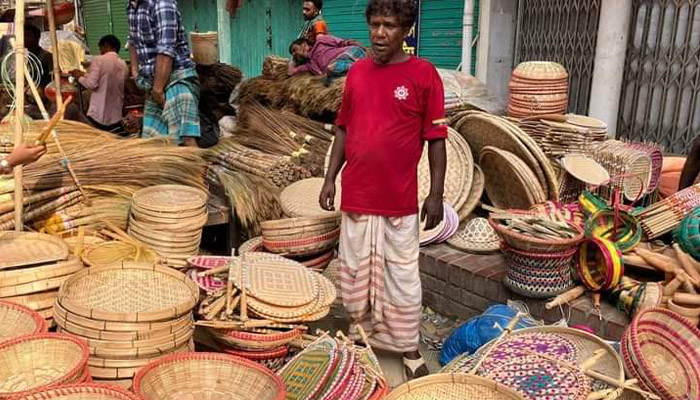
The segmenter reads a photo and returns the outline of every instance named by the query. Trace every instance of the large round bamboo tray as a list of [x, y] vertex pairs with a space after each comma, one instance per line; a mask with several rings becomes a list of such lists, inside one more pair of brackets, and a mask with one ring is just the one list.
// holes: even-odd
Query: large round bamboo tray
[[178, 271], [155, 265], [124, 262], [118, 265], [94, 268], [80, 272], [69, 279], [61, 288], [58, 301], [63, 308], [72, 313], [93, 319], [118, 322], [150, 322], [176, 318], [190, 312], [198, 300], [199, 290], [194, 282]]
[[42, 333], [48, 330], [46, 322], [39, 314], [28, 308], [14, 303], [0, 300], [0, 343], [22, 336]]
[[131, 212], [137, 214], [137, 216], [142, 216], [145, 218], [167, 219], [165, 220], [173, 219], [178, 217], [187, 218], [191, 218], [199, 216], [202, 214], [207, 212], [206, 206], [194, 209], [182, 211], [173, 212], [169, 212], [153, 211], [149, 209], [140, 207], [138, 204], [133, 204], [131, 208]]
[[134, 380], [134, 392], [145, 400], [167, 400], [191, 398], [257, 400], [283, 400], [287, 393], [280, 378], [259, 364], [229, 355], [209, 353], [190, 353], [165, 357], [145, 367], [138, 372]]
[[140, 400], [136, 395], [126, 390], [114, 386], [100, 385], [89, 383], [81, 384], [64, 385], [56, 388], [39, 391], [16, 398], [15, 400], [48, 400], [52, 399], [59, 400]]
[[92, 246], [87, 247], [83, 252], [81, 257], [84, 263], [91, 267], [110, 265], [126, 261], [135, 262], [153, 263], [157, 261], [157, 256], [154, 252], [131, 243], [116, 241], [106, 242]]
[[183, 185], [159, 185], [139, 190], [133, 196], [132, 201], [140, 208], [146, 209], [157, 212], [174, 212], [185, 211], [205, 207], [208, 200], [208, 195], [201, 190]]
[[177, 226], [185, 221], [190, 221], [194, 224], [197, 221], [207, 218], [207, 209], [197, 210], [196, 213], [179, 213], [164, 214], [160, 216], [156, 216], [149, 214], [142, 213], [138, 208], [134, 207], [131, 210], [131, 217], [146, 224], [169, 226], [173, 225]]
[[[303, 217], [316, 216], [337, 215], [338, 211], [328, 211], [324, 210], [320, 207], [318, 199], [324, 183], [324, 178], [311, 178], [296, 182], [284, 189], [280, 196], [280, 201], [284, 214], [290, 217]], [[339, 210], [341, 199], [341, 188], [337, 185], [334, 205]]]
[[0, 287], [6, 287], [15, 286], [69, 275], [82, 269], [83, 266], [77, 257], [71, 255], [67, 260], [53, 264], [26, 268], [6, 270], [0, 271]]
[[338, 222], [330, 222], [328, 223], [296, 228], [273, 230], [264, 230], [262, 235], [263, 239], [274, 241], [288, 241], [317, 236], [329, 233], [338, 228]]
[[[456, 208], [460, 208], [466, 199], [463, 195], [466, 187], [471, 187], [473, 168], [473, 157], [464, 155], [459, 144], [456, 144], [458, 133], [453, 130], [446, 141], [446, 150], [447, 162], [445, 179], [444, 196], [444, 201]], [[422, 204], [430, 193], [431, 183], [431, 176], [428, 153], [428, 147], [427, 143], [424, 147], [421, 159], [418, 168], [418, 203]]]
[[192, 317], [190, 312], [176, 319], [170, 319], [162, 321], [148, 322], [118, 322], [93, 319], [72, 313], [63, 308], [60, 302], [56, 300], [53, 311], [61, 320], [86, 328], [93, 330], [121, 333], [137, 332], [138, 333], [171, 329], [175, 329], [186, 321], [190, 321]]
[[206, 224], [208, 217], [206, 214], [192, 219], [180, 219], [171, 223], [165, 223], [146, 221], [137, 217], [132, 213], [129, 221], [129, 225], [135, 225], [143, 230], [165, 233], [173, 231], [183, 231], [191, 233], [202, 229], [202, 227]]
[[230, 347], [246, 351], [266, 351], [284, 346], [301, 337], [301, 331], [297, 329], [293, 329], [286, 332], [273, 331], [269, 330], [267, 331], [263, 330], [251, 332], [241, 331], [223, 331], [215, 329], [209, 329], [209, 331], [217, 342]]
[[263, 252], [265, 251], [263, 243], [263, 239], [261, 235], [260, 237], [255, 237], [243, 243], [238, 249], [238, 255], [241, 256], [244, 254], [251, 252]]
[[20, 233], [7, 231], [0, 233], [0, 252], [3, 256], [0, 262], [0, 270], [11, 268], [28, 266], [49, 263], [53, 263], [68, 259], [69, 251], [67, 244], [62, 239], [50, 235], [34, 233]]
[[319, 281], [312, 272], [308, 271], [304, 266], [298, 263], [276, 255], [264, 253], [248, 253], [243, 260], [244, 265], [243, 272], [243, 279], [250, 295], [261, 301], [273, 306], [288, 307], [298, 307], [306, 305], [314, 301], [319, 295]]
[[[173, 343], [186, 336], [191, 337], [194, 329], [194, 323], [190, 323], [174, 332], [142, 339], [121, 341], [113, 340], [104, 340], [82, 337], [91, 349], [120, 350], [127, 350], [134, 349], [149, 348], [161, 345], [166, 346], [172, 346]], [[60, 328], [61, 332], [67, 333], [71, 333], [62, 328]]]
[[25, 395], [32, 391], [47, 389], [58, 385], [78, 382], [82, 380], [86, 368], [89, 355], [87, 345], [73, 336], [57, 334], [44, 333], [20, 337], [0, 344], [0, 398], [4, 398]]
[[320, 225], [325, 226], [329, 224], [339, 224], [340, 218], [334, 215], [335, 216], [313, 217], [306, 217], [292, 218], [269, 221], [261, 222], [261, 229], [265, 232], [270, 232], [283, 231], [289, 234], [291, 230], [318, 226]]
[[483, 172], [479, 166], [475, 164], [474, 167], [474, 176], [472, 186], [470, 189], [467, 199], [462, 207], [458, 211], [459, 218], [461, 222], [467, 219], [478, 206], [484, 193], [485, 185], [485, 177]]
[[[507, 156], [507, 152], [498, 149], [494, 147], [487, 146], [482, 151], [479, 163], [484, 173], [486, 182], [485, 189], [493, 205], [502, 209], [528, 209], [537, 203], [531, 187], [532, 183], [532, 171], [518, 171], [519, 165], [513, 164]], [[523, 175], [527, 175], [531, 179], [523, 180]]]
[[525, 400], [522, 396], [513, 390], [486, 378], [463, 374], [437, 374], [411, 381], [400, 386], [389, 393], [385, 400], [505, 400], [509, 399], [516, 400]]
[[[89, 357], [88, 364], [91, 369], [94, 367], [98, 368], [111, 369], [140, 368], [145, 366], [154, 361], [155, 361], [163, 356], [179, 353], [187, 353], [192, 351], [190, 343], [186, 343], [186, 344], [169, 352], [163, 354], [153, 358], [125, 359], [109, 359], [97, 357]], [[118, 379], [116, 378], [102, 378], [99, 376], [94, 376], [95, 378], [102, 379]], [[132, 379], [133, 375], [127, 378]]]
[[581, 155], [570, 155], [562, 158], [561, 163], [565, 170], [575, 178], [583, 182], [596, 186], [602, 185], [610, 180], [610, 175], [607, 170], [596, 161], [588, 157]]
[[568, 72], [562, 65], [554, 62], [544, 61], [527, 61], [529, 62], [524, 62], [518, 65], [513, 72], [513, 76], [518, 78], [540, 82], [544, 80], [562, 80], [568, 78]]
[[645, 385], [651, 388], [665, 399], [671, 400], [700, 399], [700, 330], [683, 317], [671, 311], [657, 308], [640, 311], [629, 326], [625, 336], [630, 363], [625, 364], [629, 370], [635, 370]]
[[147, 237], [154, 240], [175, 241], [185, 241], [192, 240], [198, 237], [201, 237], [201, 229], [189, 231], [167, 232], [152, 231], [149, 227], [142, 227], [135, 221], [131, 221], [129, 225], [129, 232], [130, 234], [135, 232], [144, 237]]
[[515, 167], [514, 171], [519, 176], [521, 181], [526, 182], [529, 189], [530, 193], [536, 204], [544, 203], [547, 199], [546, 187], [541, 186], [531, 169], [518, 157], [511, 153], [503, 152], [506, 158], [510, 161], [511, 165]]
[[[72, 275], [67, 275], [48, 279], [44, 279], [36, 281], [15, 286], [4, 287], [0, 288], [0, 298], [6, 298], [27, 295], [49, 291], [60, 288], [63, 283], [70, 279]], [[81, 270], [85, 270], [83, 267]]]

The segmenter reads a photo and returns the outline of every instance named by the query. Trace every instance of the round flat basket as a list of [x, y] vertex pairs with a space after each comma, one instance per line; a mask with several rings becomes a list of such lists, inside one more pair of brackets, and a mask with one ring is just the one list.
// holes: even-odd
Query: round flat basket
[[0, 288], [0, 298], [6, 298], [27, 295], [58, 289], [66, 281], [72, 276], [70, 274], [65, 276], [40, 280], [15, 286], [4, 287]]
[[334, 224], [339, 224], [340, 218], [334, 214], [333, 216], [315, 217], [305, 217], [291, 218], [269, 221], [262, 222], [261, 227], [265, 236], [266, 231], [278, 232], [281, 231], [287, 234], [291, 231], [296, 229], [320, 226], [326, 226]]
[[88, 266], [92, 267], [108, 265], [128, 261], [150, 262], [155, 263], [158, 255], [153, 252], [131, 243], [116, 241], [112, 241], [90, 246], [83, 251], [81, 258]]
[[[317, 216], [338, 215], [337, 211], [328, 211], [324, 210], [320, 207], [318, 199], [324, 183], [324, 178], [311, 178], [296, 182], [284, 189], [280, 196], [280, 200], [283, 211], [288, 217], [308, 217]], [[341, 200], [341, 188], [337, 185], [334, 204], [336, 209], [339, 209]]]
[[464, 205], [459, 209], [458, 213], [460, 221], [461, 222], [467, 219], [478, 206], [484, 193], [485, 185], [485, 177], [483, 172], [479, 166], [475, 164], [474, 167], [474, 177], [470, 191]]
[[53, 263], [67, 259], [69, 254], [69, 249], [66, 243], [58, 237], [44, 234], [32, 233], [20, 233], [7, 231], [0, 233], [0, 254], [4, 255], [0, 261], [0, 270], [11, 268], [21, 267], [47, 263]]
[[45, 280], [69, 275], [85, 268], [77, 257], [71, 256], [65, 261], [54, 264], [46, 265], [35, 267], [17, 269], [5, 270], [0, 271], [0, 287], [5, 287], [21, 285], [37, 281]]
[[210, 353], [188, 353], [174, 355], [162, 358], [141, 369], [134, 378], [133, 391], [144, 400], [202, 399], [283, 400], [287, 393], [281, 380], [271, 371], [256, 363], [229, 355]]
[[[519, 165], [513, 163], [506, 152], [490, 146], [483, 148], [479, 163], [485, 175], [485, 189], [493, 205], [502, 209], [528, 209], [537, 203], [531, 188], [532, 180], [537, 178], [532, 177], [532, 172], [528, 170], [519, 170]], [[530, 179], [524, 179], [523, 176], [527, 176]]]
[[72, 313], [92, 319], [120, 322], [147, 322], [175, 318], [190, 312], [198, 300], [199, 289], [186, 275], [166, 267], [149, 264], [125, 263], [118, 265], [94, 268], [79, 272], [68, 280], [61, 288], [58, 301], [63, 308]]
[[568, 78], [568, 73], [562, 65], [554, 62], [544, 61], [527, 61], [519, 64], [513, 72], [513, 76], [524, 79], [535, 80], [556, 80]]
[[463, 228], [458, 231], [455, 235], [448, 239], [447, 243], [456, 249], [472, 253], [481, 254], [486, 254], [498, 252], [500, 248], [500, 240], [498, 236], [485, 218], [475, 218], [465, 224]]
[[251, 332], [241, 331], [224, 331], [213, 329], [209, 329], [216, 341], [224, 345], [234, 348], [246, 351], [265, 351], [281, 347], [286, 346], [293, 341], [301, 337], [301, 331], [297, 329], [293, 329], [286, 332], [263, 330]]
[[42, 333], [48, 330], [46, 322], [41, 316], [29, 308], [10, 302], [0, 300], [0, 343], [22, 336]]
[[76, 383], [83, 380], [89, 354], [88, 348], [86, 344], [73, 336], [57, 334], [44, 333], [40, 334], [19, 337], [0, 344], [0, 375], [0, 398], [5, 398], [24, 395], [32, 391], [41, 390], [64, 384]]
[[278, 254], [284, 254], [290, 256], [306, 256], [318, 254], [328, 251], [336, 245], [340, 236], [340, 229], [339, 227], [329, 232], [324, 234], [291, 240], [271, 240], [264, 238], [263, 243], [265, 249], [270, 252]]
[[186, 211], [205, 207], [208, 200], [208, 194], [198, 189], [186, 186], [178, 185], [158, 185], [139, 190], [133, 196], [132, 200], [139, 208], [146, 209], [157, 212], [173, 212]]
[[127, 390], [112, 386], [102, 385], [98, 385], [90, 383], [81, 384], [66, 385], [56, 388], [39, 391], [16, 398], [16, 400], [47, 400], [51, 399], [60, 400], [141, 400], [136, 396]]
[[596, 186], [602, 185], [610, 180], [610, 175], [606, 169], [593, 159], [582, 155], [570, 155], [562, 158], [561, 162], [563, 167], [567, 172], [580, 181]]
[[264, 237], [261, 236], [250, 239], [242, 244], [238, 249], [238, 255], [240, 256], [247, 253], [252, 252], [265, 252], [263, 242], [263, 238]]
[[41, 310], [52, 307], [58, 295], [58, 289], [55, 290], [19, 296], [5, 298], [2, 300], [18, 304], [35, 311], [37, 310]]
[[233, 259], [232, 257], [220, 256], [198, 256], [196, 257], [192, 257], [187, 260], [188, 265], [194, 268], [205, 270], [215, 269], [228, 266]]
[[[463, 152], [461, 147], [457, 142], [459, 133], [450, 129], [451, 133], [448, 137], [446, 144], [447, 166], [445, 180], [444, 201], [457, 208], [461, 207], [466, 199], [463, 195], [465, 188], [471, 186], [473, 170], [473, 157], [467, 158]], [[418, 186], [419, 196], [418, 200], [419, 204], [423, 203], [430, 193], [431, 181], [431, 177], [428, 153], [428, 146], [426, 143], [418, 168]]]
[[510, 388], [488, 379], [464, 374], [437, 374], [408, 382], [389, 393], [385, 400], [501, 400], [524, 400], [522, 396]]
[[303, 265], [280, 256], [263, 253], [248, 253], [243, 260], [243, 279], [251, 296], [270, 305], [284, 307], [298, 307], [306, 305], [314, 301], [319, 296], [319, 281], [314, 277], [313, 273], [307, 270]]
[[700, 330], [690, 324], [688, 320], [669, 310], [655, 308], [642, 311], [638, 313], [628, 328], [626, 335], [633, 365], [626, 365], [636, 369], [644, 383], [664, 398], [670, 400], [700, 399]]

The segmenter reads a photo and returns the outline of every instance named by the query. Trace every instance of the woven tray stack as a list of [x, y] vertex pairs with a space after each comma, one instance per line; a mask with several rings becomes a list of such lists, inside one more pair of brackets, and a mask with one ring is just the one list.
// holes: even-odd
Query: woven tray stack
[[334, 214], [325, 216], [305, 217], [262, 222], [262, 240], [256, 239], [247, 243], [243, 251], [266, 251], [270, 253], [282, 255], [287, 258], [301, 263], [314, 271], [323, 272], [333, 258], [340, 235], [339, 218]]
[[568, 107], [568, 74], [565, 68], [558, 63], [542, 61], [522, 62], [513, 72], [509, 86], [510, 92], [508, 104], [508, 112], [509, 116], [518, 118], [551, 114], [564, 114]]
[[170, 267], [181, 268], [186, 267], [186, 259], [199, 253], [202, 230], [208, 219], [207, 206], [208, 194], [196, 188], [178, 185], [161, 185], [147, 188], [138, 191], [133, 196], [129, 222], [129, 234], [149, 247], [165, 260]]
[[286, 387], [288, 400], [296, 399], [301, 400], [342, 399], [352, 400], [375, 399], [383, 399], [387, 392], [387, 382], [383, 375], [377, 359], [370, 348], [356, 346], [347, 341], [323, 336], [292, 359], [279, 373]]
[[170, 268], [148, 264], [126, 263], [103, 267], [94, 267], [76, 274], [63, 284], [54, 307], [55, 318], [59, 331], [79, 336], [87, 342], [90, 352], [89, 366], [92, 377], [96, 380], [128, 386], [137, 370], [152, 360], [165, 354], [189, 351], [194, 330], [192, 310], [198, 301], [199, 291], [195, 284], [183, 274]]
[[608, 136], [608, 128], [605, 123], [594, 118], [572, 114], [566, 115], [550, 115], [538, 117], [534, 117], [517, 120], [519, 127], [535, 140], [542, 150], [551, 158], [559, 158], [566, 155], [577, 154], [584, 154], [588, 152], [593, 143], [605, 141]]
[[50, 389], [62, 385], [85, 383], [90, 381], [90, 373], [87, 362], [89, 354], [87, 344], [75, 336], [51, 333], [40, 333], [20, 337], [0, 343], [0, 395], [0, 399], [13, 399], [27, 395], [35, 391]]
[[485, 113], [472, 111], [460, 113], [454, 118], [452, 123], [469, 144], [475, 159], [479, 159], [479, 168], [483, 171], [485, 190], [492, 204], [500, 209], [528, 209], [534, 205], [549, 200], [557, 200], [559, 196], [559, 185], [556, 175], [548, 158], [535, 141], [516, 125], [506, 119]]
[[634, 214], [639, 220], [645, 234], [648, 239], [654, 239], [674, 230], [680, 225], [686, 216], [692, 213], [698, 207], [700, 207], [700, 184], [696, 184], [679, 192], [640, 211]]
[[657, 394], [664, 400], [700, 399], [700, 331], [681, 316], [669, 310], [654, 308], [639, 312], [626, 330], [621, 343], [621, 350], [625, 366], [630, 377], [638, 380], [641, 387]]
[[572, 275], [572, 262], [584, 235], [580, 227], [554, 214], [539, 214], [514, 210], [491, 214], [489, 223], [501, 240], [501, 249], [509, 261], [509, 268], [504, 280], [504, 285], [514, 292], [530, 298], [543, 298], [554, 297], [567, 291], [575, 286]]
[[84, 269], [83, 263], [75, 256], [69, 255], [68, 245], [60, 238], [44, 234], [28, 233], [2, 232], [0, 236], [0, 289], [0, 299], [19, 304], [37, 312], [44, 318], [51, 321], [53, 304], [58, 294], [58, 290], [62, 283], [68, 279], [75, 273]]

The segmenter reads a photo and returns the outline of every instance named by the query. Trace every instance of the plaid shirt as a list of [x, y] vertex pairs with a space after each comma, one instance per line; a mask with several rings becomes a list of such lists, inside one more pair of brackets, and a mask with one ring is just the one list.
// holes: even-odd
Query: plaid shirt
[[176, 0], [129, 0], [127, 7], [127, 12], [129, 23], [129, 43], [136, 48], [139, 64], [139, 73], [143, 77], [151, 81], [155, 74], [155, 64], [156, 56], [160, 54], [167, 55], [173, 59], [173, 71], [189, 68], [194, 68], [194, 64], [190, 58], [190, 51], [184, 28], [181, 22], [181, 17]]

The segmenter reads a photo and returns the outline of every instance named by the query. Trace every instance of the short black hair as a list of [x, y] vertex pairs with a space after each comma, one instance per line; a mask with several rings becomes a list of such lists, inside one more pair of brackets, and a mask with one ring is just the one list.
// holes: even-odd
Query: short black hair
[[413, 26], [418, 16], [418, 3], [414, 0], [369, 0], [366, 10], [366, 17], [368, 24], [372, 16], [397, 16], [402, 27], [409, 28]]
[[113, 35], [107, 35], [103, 37], [99, 40], [98, 46], [100, 47], [107, 46], [119, 52], [119, 51], [121, 47], [121, 43], [119, 39], [115, 36]]
[[323, 0], [304, 0], [304, 2], [312, 2], [319, 11], [321, 11], [323, 7]]
[[294, 51], [293, 50], [294, 46], [297, 46], [306, 43], [308, 44], [310, 42], [305, 38], [300, 38], [295, 40], [290, 44], [289, 49], [290, 54], [294, 55]]
[[24, 27], [24, 31], [30, 33], [34, 36], [39, 39], [41, 38], [41, 30], [37, 27], [34, 25], [29, 24], [25, 24]]

